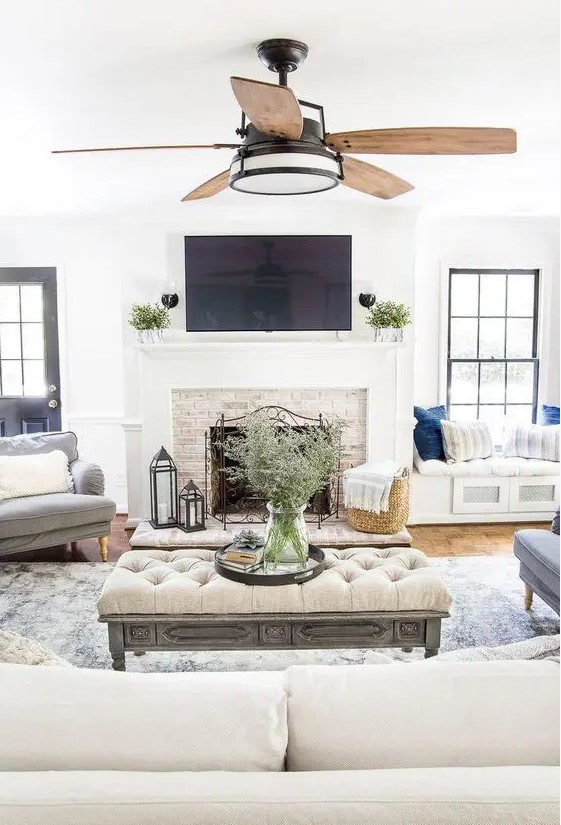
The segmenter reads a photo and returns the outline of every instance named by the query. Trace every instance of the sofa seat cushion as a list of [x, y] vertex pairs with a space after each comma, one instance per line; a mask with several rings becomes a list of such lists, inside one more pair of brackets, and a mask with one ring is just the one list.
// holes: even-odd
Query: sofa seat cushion
[[516, 531], [514, 539], [514, 554], [521, 562], [528, 569], [553, 593], [559, 597], [560, 591], [560, 537], [549, 530], [532, 529]]
[[421, 474], [428, 476], [467, 477], [510, 477], [551, 476], [559, 474], [559, 463], [536, 459], [528, 459], [517, 457], [506, 457], [495, 455], [485, 459], [476, 459], [469, 461], [450, 463], [434, 460], [424, 461], [416, 454], [414, 461], [416, 470]]
[[373, 770], [388, 768], [495, 767], [513, 765], [559, 765], [559, 664], [551, 661], [444, 662], [437, 666], [427, 660], [406, 665], [370, 666], [291, 666], [287, 672], [289, 694], [288, 717], [289, 723], [288, 770]]
[[248, 773], [128, 772], [29, 772], [0, 774], [0, 821], [5, 825], [97, 825], [117, 822], [121, 825], [208, 825], [214, 823], [224, 825], [348, 825], [405, 825], [473, 825], [478, 822], [499, 825], [558, 825], [559, 782], [557, 769], [552, 767], [511, 767], [486, 769], [394, 770], [306, 773]]
[[109, 670], [73, 669], [0, 664], [0, 771], [102, 771], [106, 770], [125, 771], [283, 771], [287, 740], [287, 699], [284, 673], [167, 673], [163, 674], [119, 673]]
[[214, 569], [214, 551], [207, 549], [194, 549], [169, 552], [158, 550], [128, 552], [122, 555], [105, 583], [98, 602], [99, 615], [140, 614], [245, 614], [405, 611], [447, 611], [451, 603], [451, 596], [439, 573], [422, 552], [407, 548], [356, 548], [342, 550], [326, 549], [326, 569], [316, 578], [303, 584], [272, 587], [252, 586], [234, 582], [219, 575]]
[[54, 532], [70, 528], [78, 525], [103, 523], [110, 522], [115, 513], [115, 503], [106, 497], [63, 493], [55, 493], [0, 501], [0, 539]]

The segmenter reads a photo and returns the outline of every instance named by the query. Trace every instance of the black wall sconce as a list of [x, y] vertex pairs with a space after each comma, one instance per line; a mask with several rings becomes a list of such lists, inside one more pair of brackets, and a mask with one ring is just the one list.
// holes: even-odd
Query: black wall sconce
[[359, 293], [359, 302], [361, 306], [368, 309], [372, 307], [376, 301], [376, 296], [371, 293]]
[[161, 301], [164, 307], [168, 309], [172, 309], [176, 307], [179, 302], [179, 298], [177, 293], [167, 293], [161, 295]]

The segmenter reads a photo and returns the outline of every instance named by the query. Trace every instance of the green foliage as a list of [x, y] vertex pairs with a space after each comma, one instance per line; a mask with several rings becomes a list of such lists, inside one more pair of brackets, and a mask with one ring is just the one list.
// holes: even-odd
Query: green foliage
[[161, 330], [169, 328], [171, 324], [170, 314], [168, 309], [156, 303], [153, 304], [147, 303], [142, 304], [138, 303], [132, 305], [129, 316], [129, 325], [137, 331], [154, 330]]
[[237, 462], [240, 466], [229, 471], [233, 478], [246, 478], [253, 489], [276, 507], [286, 510], [295, 510], [307, 503], [313, 495], [324, 488], [338, 468], [341, 451], [341, 435], [345, 423], [336, 418], [330, 425], [297, 428], [281, 425], [271, 420], [266, 412], [258, 410], [247, 416], [239, 436], [231, 436], [226, 439], [225, 452], [227, 457]]
[[391, 301], [377, 301], [367, 312], [366, 322], [369, 326], [377, 328], [403, 328], [411, 323], [411, 312], [409, 307], [402, 303], [395, 303]]

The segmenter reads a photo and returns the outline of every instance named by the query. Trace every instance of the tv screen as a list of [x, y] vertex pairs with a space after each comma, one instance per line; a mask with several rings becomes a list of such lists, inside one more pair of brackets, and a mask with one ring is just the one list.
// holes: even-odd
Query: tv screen
[[258, 331], [351, 330], [351, 236], [185, 236], [186, 310], [188, 331]]

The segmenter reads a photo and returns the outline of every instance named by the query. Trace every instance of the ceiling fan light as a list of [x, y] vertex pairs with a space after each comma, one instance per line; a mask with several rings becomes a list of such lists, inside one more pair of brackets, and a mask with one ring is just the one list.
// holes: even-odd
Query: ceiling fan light
[[340, 180], [340, 166], [334, 155], [327, 151], [280, 151], [276, 145], [271, 152], [264, 152], [262, 147], [253, 154], [250, 149], [245, 157], [235, 156], [231, 164], [229, 186], [235, 190], [247, 193], [269, 195], [286, 195], [309, 194], [328, 190], [337, 186]]

